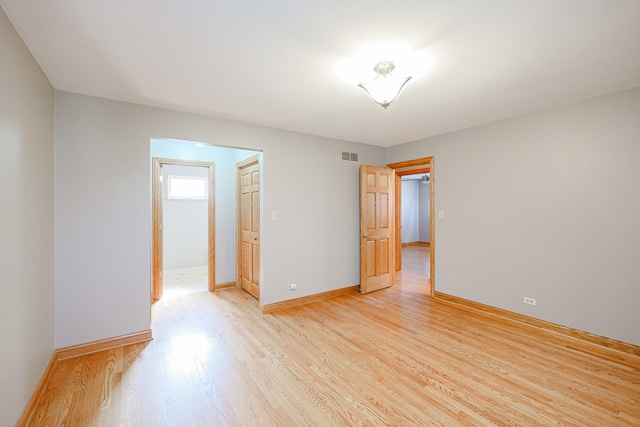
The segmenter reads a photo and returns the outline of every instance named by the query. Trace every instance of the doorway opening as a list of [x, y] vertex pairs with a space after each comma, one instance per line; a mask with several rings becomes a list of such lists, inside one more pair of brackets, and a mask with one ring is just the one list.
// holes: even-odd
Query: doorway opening
[[[187, 291], [190, 286], [186, 281], [196, 282], [199, 288], [211, 291], [235, 287], [237, 282], [236, 269], [236, 163], [257, 155], [262, 159], [261, 151], [239, 148], [227, 147], [198, 142], [166, 138], [150, 138], [150, 171], [152, 186], [151, 196], [152, 226], [152, 280], [150, 284], [150, 293], [152, 303], [162, 297], [165, 283], [163, 275], [163, 266], [170, 270], [172, 265], [164, 265], [163, 257], [167, 242], [163, 242], [163, 231], [170, 232], [166, 227], [171, 225], [163, 222], [162, 204], [176, 206], [178, 202], [168, 201], [162, 190], [167, 191], [167, 177], [163, 178], [164, 182], [160, 182], [161, 168], [168, 170], [174, 166], [194, 166], [201, 170], [206, 169], [208, 178], [206, 186], [207, 202], [197, 199], [185, 202], [192, 209], [194, 204], [207, 205], [207, 229], [201, 228], [198, 233], [199, 247], [206, 239], [206, 270], [203, 277], [202, 268], [194, 272], [175, 272], [175, 278], [179, 278], [180, 287], [185, 284], [183, 291]], [[190, 174], [172, 173], [178, 187], [202, 190], [202, 183], [185, 182], [184, 178], [193, 178]]]
[[159, 300], [165, 293], [170, 296], [215, 289], [215, 201], [214, 186], [215, 168], [214, 163], [209, 162], [153, 158], [153, 175], [152, 179], [153, 193], [153, 273], [152, 300]]
[[400, 210], [401, 220], [400, 234], [402, 257], [402, 270], [407, 270], [428, 277], [430, 276], [429, 252], [430, 248], [430, 193], [429, 189], [430, 173], [406, 175], [401, 177], [401, 205]]
[[416, 291], [433, 296], [435, 289], [435, 273], [434, 210], [434, 190], [433, 157], [428, 157], [387, 165], [396, 171], [397, 176], [395, 197], [396, 213], [395, 217], [396, 237], [396, 270], [400, 280], [404, 283], [410, 283], [416, 286]]
[[162, 213], [161, 211], [163, 242], [163, 297], [171, 297], [209, 290], [207, 247], [209, 201], [208, 192], [208, 168], [199, 166], [173, 165], [162, 165], [161, 169]]

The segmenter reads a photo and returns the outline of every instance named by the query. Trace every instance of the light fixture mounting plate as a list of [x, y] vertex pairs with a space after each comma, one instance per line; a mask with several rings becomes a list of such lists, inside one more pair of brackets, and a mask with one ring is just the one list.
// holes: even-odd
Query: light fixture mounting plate
[[374, 66], [374, 72], [379, 73], [377, 74], [385, 75], [390, 73], [395, 69], [395, 65], [390, 61], [381, 61]]

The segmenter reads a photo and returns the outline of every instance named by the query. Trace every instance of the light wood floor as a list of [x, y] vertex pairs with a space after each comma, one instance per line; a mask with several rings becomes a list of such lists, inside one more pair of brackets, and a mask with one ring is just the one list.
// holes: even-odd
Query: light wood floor
[[172, 297], [185, 294], [199, 292], [204, 292], [208, 290], [208, 265], [203, 266], [172, 269], [167, 269], [163, 271], [163, 297]]
[[427, 277], [430, 275], [430, 249], [428, 246], [420, 245], [411, 245], [402, 247], [402, 270], [410, 270], [413, 272], [419, 273]]
[[263, 316], [253, 298], [238, 289], [186, 295], [158, 301], [153, 307], [153, 341], [60, 362], [30, 425], [59, 426], [103, 425], [108, 426], [388, 426], [515, 426], [640, 426], [640, 357], [568, 338], [445, 301], [428, 298], [407, 277], [394, 287], [367, 295], [352, 294]]

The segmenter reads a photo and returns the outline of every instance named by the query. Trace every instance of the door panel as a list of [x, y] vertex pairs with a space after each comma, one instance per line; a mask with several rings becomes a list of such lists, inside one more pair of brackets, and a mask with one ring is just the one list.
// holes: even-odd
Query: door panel
[[388, 265], [388, 260], [389, 256], [388, 252], [389, 246], [389, 239], [381, 239], [376, 242], [377, 246], [376, 251], [376, 272], [379, 274], [386, 274], [389, 272]]
[[242, 242], [242, 277], [250, 281], [252, 280], [251, 252], [252, 250], [250, 243]]
[[251, 272], [252, 281], [258, 288], [260, 284], [259, 275], [260, 257], [259, 246], [254, 244], [252, 247], [252, 274]]
[[394, 271], [395, 259], [395, 229], [393, 225], [394, 209], [395, 172], [391, 169], [366, 165], [361, 165], [360, 172], [360, 223], [361, 245], [361, 284], [360, 289], [363, 294], [393, 285], [395, 281]]
[[241, 219], [240, 223], [241, 253], [240, 259], [238, 260], [241, 264], [240, 273], [240, 286], [256, 298], [260, 297], [260, 282], [259, 278], [260, 268], [260, 174], [259, 164], [257, 160], [246, 166], [239, 166], [240, 180], [240, 203]]
[[389, 199], [388, 194], [382, 193], [380, 195], [380, 227], [385, 229], [389, 229]]

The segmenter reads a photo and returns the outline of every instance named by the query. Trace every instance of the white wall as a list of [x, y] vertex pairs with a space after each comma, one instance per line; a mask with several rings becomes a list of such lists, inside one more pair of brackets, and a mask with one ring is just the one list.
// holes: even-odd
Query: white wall
[[401, 231], [402, 243], [406, 243], [417, 242], [419, 238], [419, 219], [418, 186], [418, 181], [414, 180], [405, 180], [407, 181], [402, 181], [401, 186], [402, 193], [401, 198], [401, 219], [402, 229]]
[[202, 266], [207, 266], [208, 244], [208, 199], [197, 200], [167, 199], [169, 176], [197, 176], [208, 179], [208, 169], [204, 167], [177, 165], [163, 165], [162, 170], [163, 181], [162, 188], [162, 197], [163, 269], [172, 269]]
[[[55, 102], [56, 177], [56, 346], [62, 347], [144, 330], [149, 327], [150, 312], [149, 301], [151, 268], [150, 138], [173, 138], [237, 148], [246, 148], [263, 151], [263, 216], [261, 232], [262, 287], [261, 303], [266, 304], [359, 284], [359, 205], [358, 164], [341, 161], [341, 151], [358, 152], [362, 163], [384, 165], [384, 148], [306, 135], [56, 91]], [[287, 283], [298, 283], [295, 293], [286, 289]], [[271, 221], [271, 211], [278, 211], [278, 221]]]
[[419, 242], [430, 242], [430, 184], [423, 184], [418, 181], [418, 211], [419, 233]]
[[[445, 218], [436, 222], [436, 290], [634, 344], [640, 344], [640, 268], [640, 186], [640, 89], [636, 88], [549, 111], [506, 120], [390, 148], [387, 157], [388, 163], [434, 155], [435, 209], [445, 211]], [[537, 298], [537, 306], [523, 305], [523, 296]]]
[[430, 242], [430, 193], [428, 184], [422, 184], [420, 180], [410, 180], [402, 181], [402, 207], [401, 211], [402, 217], [402, 243], [423, 242]]
[[235, 163], [255, 155], [261, 155], [257, 151], [206, 145], [199, 147], [192, 142], [170, 139], [161, 139], [151, 138], [151, 157], [167, 158], [171, 159], [207, 161], [215, 163], [215, 218], [216, 228], [215, 233], [216, 283], [221, 284], [236, 281], [235, 255], [236, 247], [236, 198]]
[[0, 426], [14, 425], [43, 374], [54, 350], [54, 261], [53, 244], [54, 240], [53, 193], [53, 89], [0, 7], [0, 162], [0, 180], [2, 187], [0, 214], [0, 335], [2, 342], [0, 360]]

